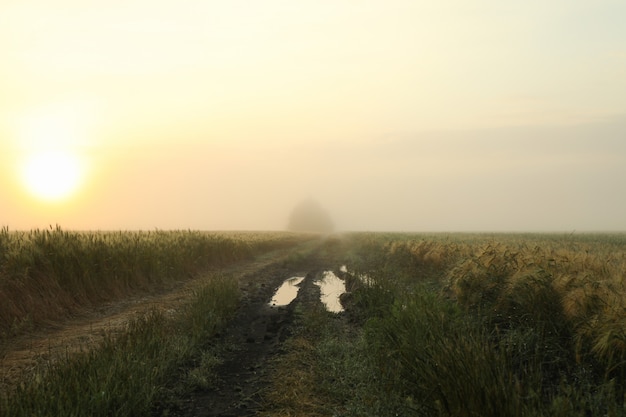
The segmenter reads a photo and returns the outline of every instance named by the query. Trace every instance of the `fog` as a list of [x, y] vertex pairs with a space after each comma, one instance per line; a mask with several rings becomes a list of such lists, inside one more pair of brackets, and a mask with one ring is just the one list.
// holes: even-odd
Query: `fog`
[[[315, 201], [329, 217], [335, 231], [626, 231], [626, 42], [626, 3], [612, 0], [529, 1], [519, 2], [449, 0], [440, 2], [412, 0], [321, 2], [317, 0], [248, 2], [164, 1], [129, 0], [124, 2], [61, 0], [53, 4], [42, 0], [7, 1], [0, 3], [0, 45], [4, 54], [0, 72], [0, 225], [17, 230], [58, 224], [67, 229], [116, 229], [286, 230], [292, 214], [302, 201]], [[69, 189], [73, 191], [52, 201], [42, 198], [42, 189]], [[46, 168], [25, 174], [25, 167], [42, 153]], [[46, 161], [46, 151], [57, 152], [62, 158]], [[75, 166], [63, 175], [59, 160]]]
[[50, 224], [76, 229], [132, 229], [285, 230], [295, 207], [304, 200], [315, 200], [331, 218], [336, 230], [410, 231], [626, 231], [626, 117], [607, 122], [582, 125], [409, 133], [392, 133], [355, 143], [309, 142], [290, 147], [252, 142], [243, 147], [219, 144], [184, 142], [174, 145], [102, 148], [90, 155], [92, 170], [89, 185], [71, 205], [24, 202], [2, 196], [2, 223], [13, 228], [45, 227]]

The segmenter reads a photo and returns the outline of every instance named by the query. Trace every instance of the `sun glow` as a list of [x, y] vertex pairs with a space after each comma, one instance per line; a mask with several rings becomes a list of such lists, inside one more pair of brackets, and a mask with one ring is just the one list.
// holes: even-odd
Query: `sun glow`
[[65, 151], [44, 151], [30, 156], [25, 162], [23, 167], [22, 178], [25, 186], [32, 195], [40, 199], [47, 201], [58, 201], [63, 200], [71, 196], [78, 189], [81, 184], [84, 170], [77, 155], [71, 152]]
[[31, 110], [18, 118], [15, 133], [15, 147], [22, 156], [19, 172], [22, 185], [26, 191], [38, 200], [49, 202], [62, 202], [74, 195], [85, 181], [87, 168], [82, 150], [89, 147], [87, 127], [88, 116], [87, 107], [79, 102], [54, 102]]

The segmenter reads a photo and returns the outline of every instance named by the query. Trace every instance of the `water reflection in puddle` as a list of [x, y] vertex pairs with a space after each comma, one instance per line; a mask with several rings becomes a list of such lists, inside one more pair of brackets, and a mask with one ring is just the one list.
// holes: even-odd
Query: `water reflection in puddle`
[[331, 271], [324, 271], [322, 279], [315, 282], [315, 285], [320, 286], [321, 298], [320, 296], [322, 302], [328, 311], [336, 313], [344, 311], [343, 307], [340, 302], [339, 298], [346, 290], [344, 281], [339, 278]]
[[285, 306], [295, 299], [298, 293], [299, 289], [298, 285], [303, 281], [304, 277], [292, 277], [285, 280], [281, 286], [277, 289], [274, 295], [269, 304], [272, 306]]

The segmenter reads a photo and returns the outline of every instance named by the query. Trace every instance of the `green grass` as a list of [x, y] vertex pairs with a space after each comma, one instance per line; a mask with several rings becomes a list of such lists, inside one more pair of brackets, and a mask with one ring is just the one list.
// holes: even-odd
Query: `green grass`
[[[390, 312], [383, 317], [370, 319], [365, 328], [383, 379], [420, 405], [416, 414], [453, 416], [620, 415], [624, 415], [624, 347], [626, 294], [622, 285], [626, 263], [626, 248], [620, 236], [584, 236], [579, 240], [548, 235], [503, 236], [467, 243], [463, 239], [450, 243], [403, 242], [381, 249], [392, 253], [387, 259], [400, 253], [405, 262], [397, 262], [399, 272], [386, 276], [398, 287]], [[426, 279], [433, 277], [432, 259], [422, 247], [438, 248], [438, 259], [447, 259], [433, 269], [439, 272], [439, 286]]]
[[[236, 279], [215, 275], [206, 285], [196, 292], [184, 308], [172, 316], [156, 309], [129, 322], [127, 329], [122, 334], [108, 335], [99, 347], [66, 357], [32, 375], [29, 380], [24, 381], [11, 392], [0, 397], [0, 416], [135, 416], [150, 415], [156, 409], [165, 414], [171, 403], [170, 394], [172, 378], [177, 378], [192, 389], [216, 377], [211, 371], [218, 362], [213, 360], [207, 346], [211, 336], [222, 327], [237, 306], [238, 292]], [[181, 369], [191, 368], [186, 375], [180, 375]]]

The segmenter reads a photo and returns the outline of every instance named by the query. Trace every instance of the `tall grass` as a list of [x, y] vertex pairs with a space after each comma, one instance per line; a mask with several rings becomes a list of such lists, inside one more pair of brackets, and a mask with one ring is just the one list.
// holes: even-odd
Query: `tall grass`
[[550, 235], [368, 236], [352, 236], [356, 243], [351, 260], [357, 273], [367, 273], [376, 285], [356, 285], [353, 290], [354, 311], [361, 315], [373, 367], [380, 378], [380, 390], [405, 398], [400, 405], [406, 414], [456, 416], [537, 416], [610, 416], [625, 415], [626, 373], [626, 293], [624, 285], [626, 270], [626, 240], [623, 235], [604, 235], [560, 236]]
[[58, 227], [27, 232], [10, 232], [7, 227], [0, 229], [0, 342], [30, 327], [63, 317], [80, 309], [126, 296], [141, 291], [150, 291], [172, 282], [186, 279], [204, 269], [224, 267], [235, 262], [251, 258], [258, 254], [294, 244], [311, 237], [286, 233], [208, 233], [191, 231], [111, 232], [67, 232]]
[[[98, 348], [69, 356], [32, 375], [30, 379], [21, 383], [14, 391], [0, 396], [0, 416], [136, 416], [149, 415], [159, 401], [167, 396], [165, 390], [173, 377], [185, 379], [180, 373], [181, 367], [201, 358], [210, 336], [220, 329], [237, 306], [238, 292], [236, 280], [217, 275], [193, 295], [189, 304], [173, 316], [157, 310], [134, 318], [122, 334], [108, 335]], [[212, 371], [203, 368], [204, 373]]]

